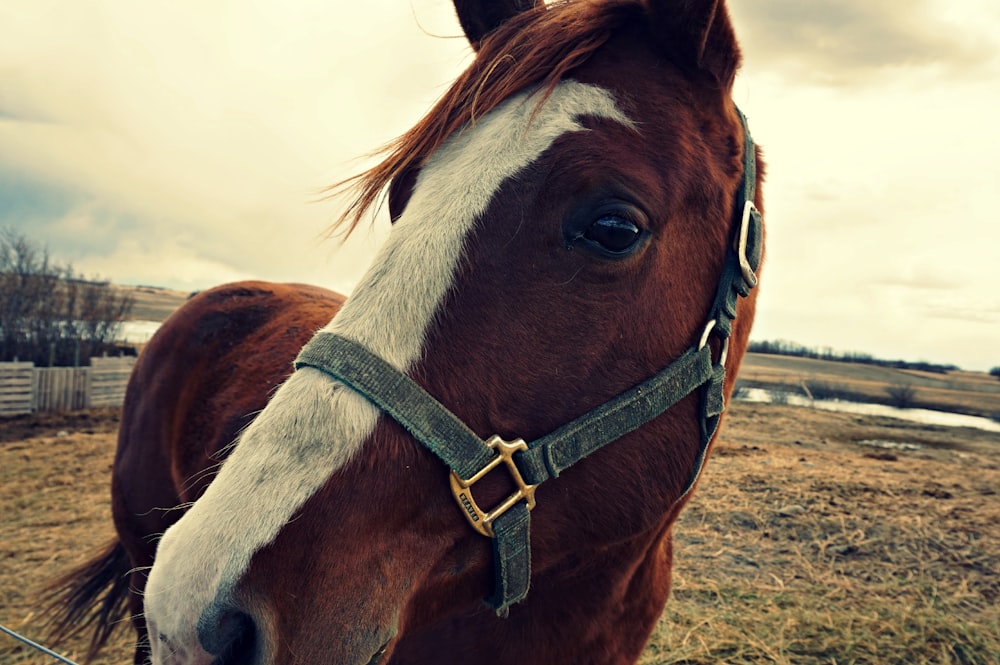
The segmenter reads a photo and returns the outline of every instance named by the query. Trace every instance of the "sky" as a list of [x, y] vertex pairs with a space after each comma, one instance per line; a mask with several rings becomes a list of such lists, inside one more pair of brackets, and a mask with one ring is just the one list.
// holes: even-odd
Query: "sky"
[[[448, 0], [369, 0], [353, 3], [312, 0], [0, 0], [0, 226], [22, 233], [86, 276], [192, 291], [244, 278], [315, 283], [349, 293], [387, 233], [384, 217], [342, 243], [324, 237], [340, 206], [318, 195], [323, 188], [372, 164], [370, 153], [417, 122], [472, 58]], [[1000, 235], [1000, 5], [993, 0], [729, 0], [745, 63], [733, 91], [769, 164], [766, 197], [767, 254], [753, 339], [788, 340], [814, 347], [950, 364], [977, 371], [1000, 365], [1000, 289], [997, 284]]]

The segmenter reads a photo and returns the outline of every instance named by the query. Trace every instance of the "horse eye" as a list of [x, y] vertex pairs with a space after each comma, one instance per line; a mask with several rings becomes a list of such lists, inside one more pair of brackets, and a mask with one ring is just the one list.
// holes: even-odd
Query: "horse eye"
[[583, 237], [608, 254], [617, 256], [627, 253], [637, 245], [645, 232], [629, 219], [616, 215], [608, 214], [599, 218], [584, 231]]

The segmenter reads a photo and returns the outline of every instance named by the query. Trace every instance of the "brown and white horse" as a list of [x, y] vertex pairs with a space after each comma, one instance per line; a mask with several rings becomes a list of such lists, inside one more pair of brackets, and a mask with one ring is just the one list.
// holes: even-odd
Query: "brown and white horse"
[[[113, 476], [113, 512], [119, 536], [101, 556], [64, 579], [62, 626], [93, 618], [98, 647], [126, 602], [140, 639], [135, 660], [168, 663], [392, 663], [633, 663], [666, 603], [670, 585], [671, 530], [712, 434], [701, 441], [705, 407], [697, 391], [536, 489], [530, 545], [530, 594], [499, 614], [482, 602], [495, 591], [491, 540], [473, 530], [449, 490], [449, 468], [365, 396], [312, 366], [291, 373], [295, 355], [319, 328], [359, 343], [430, 393], [479, 436], [533, 441], [648, 379], [695, 347], [706, 347], [726, 371], [726, 396], [744, 353], [756, 296], [741, 299], [722, 337], [708, 321], [741, 219], [743, 175], [754, 150], [730, 94], [740, 55], [724, 0], [617, 0], [545, 4], [539, 0], [454, 0], [477, 59], [424, 120], [393, 145], [385, 162], [360, 178], [353, 222], [389, 187], [391, 236], [350, 299], [308, 286], [244, 283], [217, 288], [195, 297], [164, 324], [140, 357], [126, 397]], [[508, 495], [511, 478], [502, 473], [488, 475], [474, 490], [482, 504]]]

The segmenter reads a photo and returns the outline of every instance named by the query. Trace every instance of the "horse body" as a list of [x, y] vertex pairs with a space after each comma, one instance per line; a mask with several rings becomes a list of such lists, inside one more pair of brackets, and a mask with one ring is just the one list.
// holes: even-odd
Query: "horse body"
[[112, 510], [119, 539], [131, 562], [129, 604], [141, 637], [146, 634], [141, 602], [148, 568], [153, 564], [156, 545], [150, 534], [162, 534], [183, 512], [175, 508], [189, 505], [201, 495], [232, 443], [265, 405], [269, 396], [291, 372], [290, 356], [341, 307], [342, 296], [311, 286], [246, 282], [217, 288], [195, 296], [163, 324], [144, 350], [132, 374], [124, 403], [112, 480]]
[[[131, 611], [156, 663], [441, 663], [634, 663], [666, 601], [670, 588], [671, 528], [699, 466], [699, 395], [694, 395], [538, 488], [531, 532], [531, 594], [501, 619], [481, 601], [492, 592], [490, 540], [472, 531], [448, 492], [448, 468], [363, 396], [309, 366], [289, 375], [297, 350], [321, 327], [362, 344], [450, 408], [477, 435], [534, 440], [645, 380], [699, 342], [735, 230], [734, 199], [744, 172], [744, 129], [729, 97], [739, 54], [722, 1], [541, 4], [523, 0], [493, 3], [457, 0], [456, 8], [480, 59], [423, 123], [403, 139], [378, 184], [392, 177], [388, 203], [396, 226], [349, 301], [318, 289], [250, 283], [224, 287], [200, 295], [168, 321], [139, 359], [126, 400], [113, 486], [116, 526], [133, 567]], [[741, 303], [726, 349], [711, 341], [727, 367], [727, 395], [747, 343], [754, 305], [753, 293]], [[475, 488], [488, 506], [509, 492], [509, 479], [493, 473]], [[149, 536], [165, 532], [154, 553]]]

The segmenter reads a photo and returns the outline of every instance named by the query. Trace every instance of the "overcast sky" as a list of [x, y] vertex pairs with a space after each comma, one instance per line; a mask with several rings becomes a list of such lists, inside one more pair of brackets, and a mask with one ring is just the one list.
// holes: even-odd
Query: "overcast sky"
[[[240, 278], [313, 282], [348, 292], [385, 235], [386, 221], [360, 233], [344, 248], [321, 237], [338, 210], [335, 203], [315, 201], [318, 189], [365, 167], [365, 155], [414, 124], [471, 58], [447, 0], [367, 0], [353, 3], [312, 0], [0, 0], [0, 227], [11, 227], [48, 246], [50, 253], [84, 273], [123, 282], [193, 290]], [[755, 337], [982, 369], [1000, 365], [1000, 251], [1000, 4], [993, 0], [734, 0], [731, 4], [746, 61], [734, 93], [768, 159], [767, 207], [768, 253]]]

